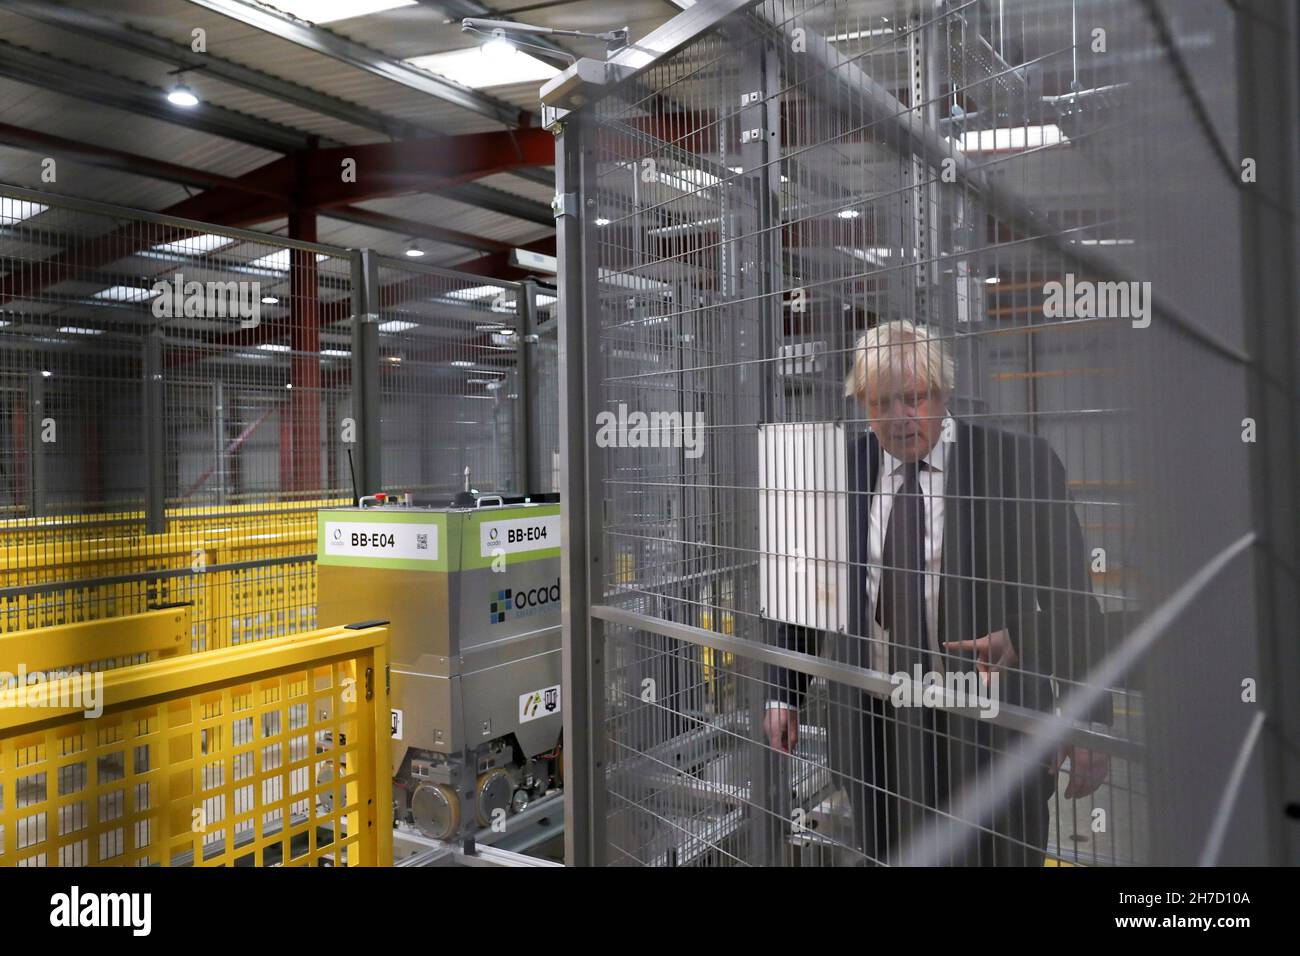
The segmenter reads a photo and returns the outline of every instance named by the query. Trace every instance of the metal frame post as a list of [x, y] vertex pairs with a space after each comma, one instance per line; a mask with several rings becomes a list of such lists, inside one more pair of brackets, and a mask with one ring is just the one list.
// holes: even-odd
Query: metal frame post
[[1262, 0], [1243, 0], [1236, 17], [1239, 131], [1242, 154], [1256, 160], [1258, 181], [1242, 186], [1243, 313], [1252, 361], [1249, 377], [1250, 415], [1255, 418], [1260, 442], [1249, 446], [1254, 519], [1260, 542], [1254, 560], [1257, 615], [1255, 631], [1259, 664], [1259, 701], [1266, 720], [1265, 732], [1243, 741], [1242, 761], [1251, 758], [1247, 748], [1258, 739], [1262, 759], [1249, 762], [1262, 777], [1266, 810], [1262, 836], [1272, 858], [1255, 862], [1278, 866], [1300, 864], [1300, 761], [1286, 743], [1300, 736], [1300, 652], [1294, 639], [1300, 624], [1300, 603], [1293, 578], [1300, 563], [1300, 414], [1297, 402], [1300, 380], [1300, 327], [1295, 316], [1300, 300], [1296, 276], [1298, 201], [1295, 170], [1300, 158], [1300, 143], [1295, 124], [1277, 123], [1277, 117], [1296, 114], [1300, 21], [1295, 6]]
[[43, 438], [43, 420], [46, 416], [45, 377], [40, 370], [30, 373], [28, 380], [28, 411], [29, 421], [27, 430], [28, 460], [28, 512], [32, 517], [46, 514], [46, 444]]
[[355, 252], [352, 262], [353, 305], [352, 330], [352, 414], [356, 427], [356, 440], [353, 462], [356, 471], [357, 491], [362, 495], [378, 492], [382, 487], [381, 420], [379, 381], [378, 327], [379, 319], [379, 272], [378, 263], [372, 250], [366, 249]]
[[517, 491], [527, 494], [535, 490], [532, 474], [533, 388], [530, 361], [536, 350], [531, 347], [535, 342], [537, 282], [527, 278], [521, 283], [517, 296], [516, 361], [517, 379], [516, 390], [517, 398], [514, 405], [514, 456]]
[[154, 326], [142, 341], [143, 394], [142, 399], [144, 450], [144, 504], [146, 531], [152, 535], [166, 532], [165, 493], [166, 476], [164, 412], [164, 389], [162, 357], [162, 330]]
[[[740, 298], [757, 317], [752, 326], [758, 330], [758, 343], [748, 343], [758, 357], [781, 341], [783, 330], [781, 231], [778, 225], [780, 201], [780, 146], [775, 135], [781, 128], [779, 99], [771, 93], [781, 88], [781, 63], [778, 55], [756, 30], [748, 30], [747, 39], [764, 44], [759, 55], [746, 58], [741, 129], [761, 129], [765, 135], [740, 147], [746, 197], [743, 213], [747, 220], [741, 233], [747, 237], [742, 253]], [[768, 750], [762, 731], [767, 695], [751, 691], [748, 705], [751, 733], [757, 744], [751, 748], [749, 817], [751, 864], [779, 866], [784, 827], [776, 821], [789, 819], [789, 762]], [[758, 361], [748, 372], [758, 376], [759, 414], [761, 421], [778, 421], [781, 387], [772, 362]], [[767, 668], [756, 659], [739, 657], [738, 666], [751, 689], [763, 688]], [[743, 438], [739, 422], [730, 423], [732, 467], [752, 448]], [[746, 529], [753, 539], [741, 545], [754, 552], [759, 548], [757, 513], [752, 526]], [[740, 368], [731, 366], [731, 393], [739, 397], [746, 386], [738, 379]], [[760, 633], [749, 638], [762, 641]]]
[[598, 400], [599, 380], [595, 366], [599, 345], [599, 308], [592, 265], [586, 261], [592, 222], [582, 198], [592, 178], [592, 148], [584, 142], [585, 127], [580, 115], [570, 114], [557, 130], [556, 193], [557, 252], [560, 260], [558, 338], [559, 351], [562, 550], [561, 572], [564, 693], [569, 700], [563, 710], [565, 817], [565, 856], [569, 865], [602, 865], [605, 859], [604, 752], [603, 697], [604, 693], [603, 624], [591, 616], [591, 606], [600, 600], [602, 581], [602, 517], [600, 476], [592, 447], [595, 426], [591, 403]]

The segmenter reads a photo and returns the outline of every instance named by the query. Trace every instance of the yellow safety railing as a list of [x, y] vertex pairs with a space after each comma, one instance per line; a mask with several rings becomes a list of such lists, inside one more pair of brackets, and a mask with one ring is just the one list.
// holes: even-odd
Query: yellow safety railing
[[165, 534], [144, 534], [142, 515], [134, 513], [94, 516], [68, 516], [0, 521], [0, 633], [139, 613], [158, 604], [184, 602], [193, 604], [193, 649], [199, 651], [279, 637], [316, 627], [315, 510], [343, 502], [323, 499], [319, 501], [176, 509], [170, 510]]
[[33, 629], [10, 634], [0, 634], [0, 672], [16, 675], [20, 668], [28, 672], [46, 672], [63, 669], [82, 668], [97, 670], [188, 654], [192, 649], [191, 607], [177, 606], [104, 620]]
[[97, 672], [75, 674], [29, 686], [0, 688], [0, 865], [291, 865], [324, 866], [388, 865], [392, 854], [387, 629], [381, 626], [333, 628]]

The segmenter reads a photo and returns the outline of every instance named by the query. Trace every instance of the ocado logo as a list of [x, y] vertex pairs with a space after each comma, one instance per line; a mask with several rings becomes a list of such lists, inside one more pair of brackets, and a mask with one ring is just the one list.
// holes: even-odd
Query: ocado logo
[[551, 586], [541, 586], [524, 591], [517, 591], [510, 589], [499, 590], [495, 599], [490, 604], [490, 624], [502, 623], [506, 618], [506, 612], [512, 610], [521, 611], [559, 602], [560, 598], [560, 582], [558, 578]]

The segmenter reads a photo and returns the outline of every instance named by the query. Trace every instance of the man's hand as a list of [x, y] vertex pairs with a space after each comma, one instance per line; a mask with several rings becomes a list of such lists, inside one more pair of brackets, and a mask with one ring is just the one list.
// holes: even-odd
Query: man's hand
[[1069, 782], [1063, 796], [1068, 799], [1076, 799], [1088, 796], [1095, 792], [1108, 777], [1110, 766], [1110, 756], [1103, 751], [1065, 745], [1059, 748], [1056, 772], [1060, 770], [1066, 759], [1070, 759]]
[[942, 645], [948, 650], [975, 650], [977, 672], [984, 675], [1015, 666], [1019, 659], [1009, 633], [1005, 628], [974, 640], [946, 642]]
[[793, 753], [797, 742], [799, 725], [797, 711], [789, 708], [777, 707], [769, 707], [766, 712], [763, 723], [764, 730], [772, 747], [782, 753]]

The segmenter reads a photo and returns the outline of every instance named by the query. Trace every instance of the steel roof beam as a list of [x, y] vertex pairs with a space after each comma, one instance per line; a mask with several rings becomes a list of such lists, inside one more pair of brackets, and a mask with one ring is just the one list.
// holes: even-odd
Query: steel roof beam
[[461, 183], [453, 186], [441, 187], [433, 191], [466, 204], [538, 224], [554, 227], [554, 215], [548, 205], [477, 183]]

